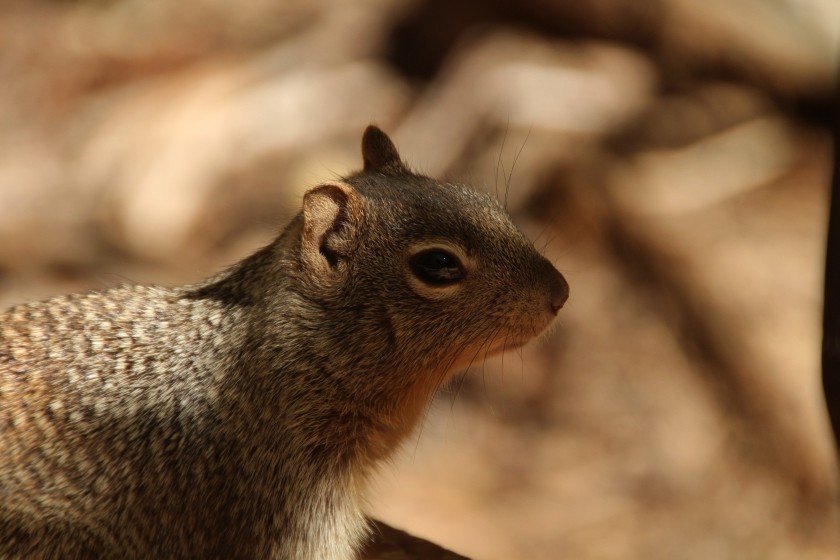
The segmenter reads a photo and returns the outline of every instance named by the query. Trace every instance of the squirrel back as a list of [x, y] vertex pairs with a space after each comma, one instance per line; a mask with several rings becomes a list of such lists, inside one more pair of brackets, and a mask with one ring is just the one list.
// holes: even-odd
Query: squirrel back
[[63, 296], [10, 308], [0, 318], [0, 558], [281, 558], [343, 560], [350, 558], [366, 535], [367, 523], [361, 510], [366, 480], [375, 465], [390, 455], [417, 424], [430, 397], [454, 372], [476, 359], [522, 345], [549, 325], [569, 294], [565, 280], [512, 223], [497, 201], [462, 185], [440, 182], [409, 171], [386, 134], [370, 126], [362, 139], [364, 169], [339, 181], [318, 185], [305, 194], [302, 209], [273, 243], [218, 275], [196, 285], [178, 287], [126, 286], [102, 292]]

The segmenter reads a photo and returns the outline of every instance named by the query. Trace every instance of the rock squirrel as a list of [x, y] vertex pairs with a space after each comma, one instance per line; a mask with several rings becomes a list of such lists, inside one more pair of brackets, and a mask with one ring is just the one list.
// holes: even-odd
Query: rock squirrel
[[132, 285], [16, 306], [0, 314], [0, 558], [262, 558], [314, 560], [348, 560], [366, 538], [368, 523], [361, 509], [366, 480], [376, 464], [387, 458], [418, 423], [431, 396], [454, 371], [488, 355], [519, 346], [546, 329], [569, 296], [563, 276], [533, 248], [495, 199], [461, 185], [442, 182], [411, 172], [386, 134], [370, 125], [362, 139], [363, 170], [338, 181], [317, 185], [304, 195], [302, 208], [274, 242], [226, 271], [198, 284], [172, 288]]

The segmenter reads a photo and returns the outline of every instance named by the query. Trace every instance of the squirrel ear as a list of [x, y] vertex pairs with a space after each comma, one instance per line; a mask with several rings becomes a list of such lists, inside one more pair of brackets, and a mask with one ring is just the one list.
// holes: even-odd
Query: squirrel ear
[[364, 166], [364, 171], [369, 172], [400, 171], [406, 171], [406, 166], [402, 161], [398, 152], [392, 140], [380, 129], [373, 125], [369, 125], [364, 132], [362, 140], [362, 151]]
[[324, 183], [309, 190], [304, 195], [302, 212], [304, 221], [302, 241], [305, 261], [323, 272], [336, 268], [341, 260], [347, 258], [355, 247], [356, 229], [361, 209], [355, 192], [351, 186], [343, 183]]

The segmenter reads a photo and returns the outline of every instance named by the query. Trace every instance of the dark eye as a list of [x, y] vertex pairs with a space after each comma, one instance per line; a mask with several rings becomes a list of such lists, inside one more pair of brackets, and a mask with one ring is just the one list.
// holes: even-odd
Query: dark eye
[[461, 280], [464, 275], [464, 270], [458, 258], [450, 253], [437, 249], [433, 249], [416, 254], [411, 260], [411, 267], [414, 274], [422, 281], [428, 284], [439, 285], [444, 285], [453, 284]]

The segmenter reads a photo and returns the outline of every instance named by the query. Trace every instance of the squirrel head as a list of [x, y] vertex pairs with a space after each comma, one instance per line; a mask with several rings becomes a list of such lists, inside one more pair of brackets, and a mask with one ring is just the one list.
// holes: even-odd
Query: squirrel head
[[462, 185], [442, 182], [411, 172], [388, 136], [374, 125], [367, 128], [362, 139], [363, 170], [336, 182], [321, 184], [305, 193], [295, 267], [306, 280], [298, 294], [331, 318], [331, 350], [339, 354], [341, 345], [353, 347], [358, 364], [369, 369], [398, 367], [404, 374], [430, 375], [437, 385], [453, 370], [509, 348], [518, 347], [547, 328], [569, 296], [566, 280], [515, 226], [497, 200]]

